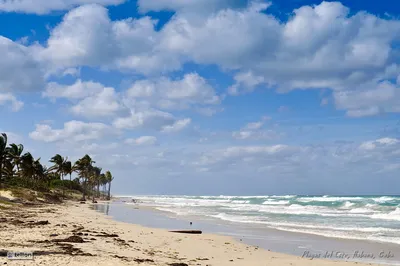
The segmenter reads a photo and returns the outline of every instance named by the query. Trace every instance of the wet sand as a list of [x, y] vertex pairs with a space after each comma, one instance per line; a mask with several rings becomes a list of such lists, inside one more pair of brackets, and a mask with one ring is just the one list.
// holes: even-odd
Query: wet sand
[[255, 265], [287, 266], [291, 265], [308, 266], [337, 266], [364, 265], [360, 263], [338, 261], [338, 262], [299, 257], [272, 252], [237, 241], [231, 237], [210, 234], [192, 235], [172, 233], [164, 229], [150, 228], [138, 225], [116, 221], [111, 218], [90, 208], [90, 204], [69, 203], [65, 204], [23, 207], [0, 210], [1, 227], [0, 236], [0, 246], [3, 251], [19, 251], [34, 252], [35, 256], [33, 261], [10, 261], [5, 257], [0, 257], [1, 265], [6, 262], [10, 265], [137, 265], [169, 265], [173, 266], [198, 265], [210, 265], [217, 266], [240, 265], [246, 266]]

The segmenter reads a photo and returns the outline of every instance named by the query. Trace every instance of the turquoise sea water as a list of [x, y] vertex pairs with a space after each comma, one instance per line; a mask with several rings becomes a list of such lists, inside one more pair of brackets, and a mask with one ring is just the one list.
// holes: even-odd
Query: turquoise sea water
[[[232, 223], [254, 225], [286, 231], [311, 234], [337, 238], [369, 240], [373, 241], [400, 244], [400, 197], [389, 196], [305, 196], [285, 195], [287, 196], [133, 196], [133, 198], [140, 200], [142, 205], [153, 207], [159, 210], [173, 213], [180, 216], [198, 216], [210, 219], [217, 219], [227, 221]], [[125, 204], [129, 204], [130, 196]]]

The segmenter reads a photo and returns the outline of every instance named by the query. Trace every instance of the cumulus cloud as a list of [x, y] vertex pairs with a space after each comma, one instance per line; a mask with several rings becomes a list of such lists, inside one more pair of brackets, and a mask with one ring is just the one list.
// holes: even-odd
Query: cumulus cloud
[[42, 94], [42, 96], [52, 99], [53, 101], [59, 98], [64, 98], [74, 103], [69, 109], [74, 115], [91, 118], [100, 117], [110, 117], [115, 115], [120, 111], [127, 109], [123, 104], [117, 92], [111, 87], [106, 87], [100, 83], [89, 81], [84, 82], [79, 79], [73, 85], [65, 85], [52, 82], [47, 85], [46, 89]]
[[101, 83], [91, 81], [83, 82], [79, 79], [72, 85], [63, 85], [58, 83], [52, 82], [47, 85], [45, 91], [42, 93], [43, 97], [47, 97], [53, 99], [61, 98], [74, 99], [81, 99], [94, 94], [98, 93], [102, 91], [104, 87]]
[[347, 110], [347, 115], [355, 117], [367, 116], [374, 115], [385, 112], [400, 112], [400, 83], [393, 83], [389, 81], [380, 81], [378, 82], [373, 82], [363, 83], [350, 88], [350, 90], [338, 91], [333, 94], [336, 106], [338, 109]]
[[184, 75], [183, 79], [173, 80], [166, 78], [162, 78], [154, 80], [140, 80], [133, 83], [131, 87], [127, 91], [127, 96], [136, 99], [144, 99], [151, 102], [154, 105], [162, 109], [187, 109], [192, 106], [201, 105], [215, 105], [220, 103], [221, 99], [216, 93], [213, 87], [202, 77], [195, 73], [191, 73]]
[[19, 1], [11, 0], [2, 0], [0, 3], [0, 11], [7, 12], [29, 13], [40, 14], [44, 14], [49, 13], [53, 11], [67, 10], [83, 4], [89, 4], [94, 3], [102, 5], [117, 5], [126, 1], [124, 0], [55, 0], [51, 1], [41, 0], [35, 0], [34, 2], [30, 0], [17, 0]]
[[[338, 2], [323, 2], [319, 5], [299, 7], [287, 21], [282, 21], [268, 13], [269, 4], [258, 1], [239, 1], [211, 0], [207, 6], [201, 1], [159, 1], [141, 1], [137, 4], [142, 11], [172, 10], [177, 12], [161, 29], [157, 29], [157, 21], [148, 16], [112, 21], [105, 7], [95, 4], [83, 5], [68, 12], [57, 26], [51, 30], [49, 38], [44, 46], [37, 44], [30, 46], [20, 45], [2, 37], [0, 41], [0, 50], [5, 56], [0, 64], [0, 90], [25, 90], [43, 87], [43, 74], [60, 73], [83, 66], [98, 67], [103, 70], [108, 69], [128, 70], [151, 76], [180, 69], [187, 62], [218, 66], [225, 71], [235, 71], [234, 83], [227, 91], [233, 95], [249, 92], [260, 86], [275, 88], [282, 92], [298, 89], [327, 88], [333, 90], [333, 98], [338, 109], [345, 110], [349, 116], [364, 116], [387, 112], [399, 112], [398, 83], [393, 81], [400, 74], [400, 67], [395, 63], [398, 50], [396, 43], [400, 36], [400, 21], [393, 19], [384, 19], [365, 12], [351, 13], [349, 9]], [[181, 80], [166, 80], [135, 83], [136, 86], [148, 86], [150, 91], [162, 86], [196, 85], [188, 88], [204, 88], [198, 91], [211, 92], [208, 84], [195, 74], [189, 74]], [[206, 95], [185, 95], [190, 101], [183, 102], [172, 94], [168, 94], [174, 99], [160, 99], [157, 104], [165, 108], [184, 108]], [[87, 3], [114, 4], [111, 0], [84, 2]], [[211, 7], [207, 12], [198, 12], [199, 5]], [[348, 103], [358, 98], [360, 104]], [[3, 5], [25, 2], [3, 2]], [[197, 90], [185, 89], [191, 93]], [[215, 94], [215, 103], [219, 100]]]
[[[227, 9], [195, 21], [188, 16], [178, 14], [163, 30], [163, 45], [174, 52], [180, 52], [195, 62], [202, 64], [216, 64], [226, 69], [244, 70], [235, 75], [235, 84], [229, 88], [228, 93], [235, 95], [251, 91], [258, 86], [263, 85], [276, 88], [283, 92], [295, 89], [328, 88], [336, 91], [353, 91], [357, 85], [381, 78], [397, 78], [398, 70], [388, 76], [391, 68], [397, 68], [392, 59], [397, 50], [395, 44], [400, 32], [400, 22], [396, 20], [385, 20], [364, 12], [349, 15], [349, 9], [338, 2], [324, 2], [315, 6], [304, 6], [295, 10], [293, 15], [287, 22], [283, 22], [261, 11], [269, 6], [258, 5], [244, 9], [235, 10]], [[361, 108], [358, 113], [373, 114], [371, 110], [367, 111]], [[384, 112], [398, 111], [397, 107], [383, 110]]]
[[17, 100], [17, 98], [13, 95], [10, 93], [0, 93], [0, 105], [11, 105], [11, 110], [15, 112], [20, 110], [23, 106], [25, 104], [21, 101]]
[[[339, 170], [345, 173], [351, 172], [356, 176], [364, 176], [364, 174], [373, 172], [377, 173], [395, 163], [397, 157], [400, 153], [400, 140], [391, 138], [383, 138], [376, 140], [370, 141], [359, 144], [351, 142], [333, 143], [327, 143], [324, 145], [311, 145], [297, 146], [278, 144], [280, 145], [258, 146], [233, 146], [209, 150], [198, 155], [197, 159], [193, 159], [193, 165], [196, 167], [206, 167], [214, 171], [223, 171], [228, 168], [244, 171], [254, 174], [257, 169], [263, 172], [267, 171], [272, 175], [282, 175], [287, 177], [292, 174], [299, 175], [305, 174], [309, 182], [312, 179], [317, 180], [322, 177], [319, 175], [313, 175], [317, 172], [321, 174], [329, 172], [335, 173]], [[341, 165], [341, 169], [337, 169], [337, 165]]]
[[251, 92], [258, 86], [262, 84], [266, 85], [264, 77], [260, 76], [255, 76], [252, 72], [248, 71], [249, 72], [243, 72], [237, 73], [234, 77], [235, 83], [231, 86], [228, 89], [228, 93], [231, 95], [237, 95]]
[[71, 107], [71, 112], [76, 115], [88, 117], [106, 117], [115, 115], [119, 111], [123, 109], [123, 107], [120, 103], [117, 95], [114, 89], [110, 87], [105, 87], [102, 91], [97, 94], [88, 97], [79, 102], [75, 105]]
[[390, 138], [383, 138], [372, 141], [367, 141], [360, 144], [359, 148], [362, 150], [374, 150], [377, 148], [385, 148], [399, 144], [400, 142], [398, 139]]
[[187, 119], [178, 120], [174, 123], [171, 125], [167, 125], [162, 128], [162, 132], [167, 133], [171, 133], [178, 132], [184, 129], [191, 124], [191, 119], [189, 118], [185, 118]]
[[142, 12], [167, 10], [174, 11], [183, 12], [187, 11], [192, 12], [213, 12], [220, 9], [238, 7], [245, 7], [247, 4], [247, 0], [209, 0], [205, 2], [204, 0], [194, 0], [190, 1], [180, 0], [152, 0], [154, 1], [139, 0], [138, 3], [139, 10]]
[[116, 128], [121, 129], [129, 129], [142, 128], [154, 130], [160, 130], [166, 126], [173, 125], [176, 120], [172, 114], [152, 109], [136, 112], [132, 111], [131, 115], [127, 117], [120, 117], [114, 120], [113, 124]]
[[235, 131], [232, 133], [232, 137], [239, 140], [246, 140], [253, 139], [251, 140], [271, 139], [276, 139], [280, 137], [280, 134], [274, 130], [270, 129], [267, 129], [263, 128], [263, 127], [265, 123], [269, 118], [270, 117], [263, 117], [261, 121], [248, 123], [246, 126], [242, 127], [239, 131]]
[[153, 136], [141, 136], [141, 137], [134, 139], [135, 138], [130, 138], [125, 140], [125, 143], [129, 144], [140, 145], [148, 145], [150, 146], [156, 144], [157, 140], [157, 138]]
[[110, 20], [107, 9], [98, 5], [84, 5], [72, 10], [64, 16], [63, 21], [52, 30], [46, 46], [39, 49], [37, 57], [48, 65], [49, 72], [61, 69], [79, 66], [88, 66], [106, 68], [128, 69], [141, 73], [150, 74], [154, 72], [159, 72], [176, 69], [180, 67], [179, 60], [173, 55], [166, 53], [159, 52], [155, 46], [158, 42], [155, 26], [156, 22], [149, 17], [144, 17], [136, 19], [130, 18], [124, 20], [114, 21]]
[[53, 129], [50, 125], [46, 124], [37, 124], [35, 131], [29, 133], [30, 138], [34, 140], [46, 142], [54, 142], [65, 141], [76, 142], [90, 140], [94, 140], [99, 139], [113, 132], [110, 127], [102, 123], [87, 123], [80, 121], [73, 120], [65, 123], [63, 129]]
[[234, 146], [221, 149], [215, 150], [210, 151], [202, 155], [194, 164], [204, 166], [210, 166], [216, 164], [220, 164], [237, 165], [235, 164], [244, 160], [250, 161], [251, 160], [263, 161], [267, 159], [275, 162], [279, 160], [283, 157], [288, 157], [293, 156], [294, 152], [301, 150], [297, 147], [292, 147], [285, 145], [274, 145], [270, 146]]
[[2, 57], [0, 61], [0, 91], [36, 91], [41, 89], [44, 85], [44, 74], [38, 61], [34, 59], [33, 53], [29, 48], [14, 42], [0, 35], [0, 53]]

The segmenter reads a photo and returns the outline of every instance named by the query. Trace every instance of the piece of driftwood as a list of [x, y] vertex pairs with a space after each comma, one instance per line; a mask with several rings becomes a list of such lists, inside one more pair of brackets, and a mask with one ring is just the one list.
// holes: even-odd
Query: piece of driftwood
[[175, 230], [171, 231], [168, 232], [178, 233], [191, 234], [202, 234], [202, 231], [198, 230]]

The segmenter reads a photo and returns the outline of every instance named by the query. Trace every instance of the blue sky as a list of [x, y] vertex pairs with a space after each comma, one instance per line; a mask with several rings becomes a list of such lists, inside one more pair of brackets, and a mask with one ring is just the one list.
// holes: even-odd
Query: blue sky
[[0, 130], [9, 133], [10, 141], [24, 143], [26, 148], [45, 163], [56, 152], [75, 160], [87, 153], [105, 170], [111, 170], [116, 177], [113, 187], [117, 194], [398, 194], [400, 165], [400, 67], [399, 62], [400, 6], [389, 1], [353, 1], [331, 2], [291, 0], [284, 1], [236, 0], [185, 1], [179, 0], [62, 0], [55, 2], [22, 0], [18, 2], [6, 0], [0, 3], [0, 24], [8, 26], [0, 28], [0, 111], [2, 115]]

